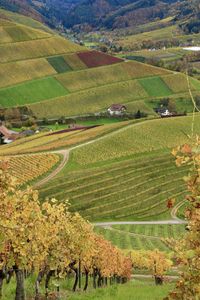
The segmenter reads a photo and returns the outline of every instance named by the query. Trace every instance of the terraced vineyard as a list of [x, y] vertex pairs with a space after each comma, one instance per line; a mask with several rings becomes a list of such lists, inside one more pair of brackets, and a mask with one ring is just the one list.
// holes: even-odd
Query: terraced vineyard
[[[85, 217], [92, 221], [102, 220], [132, 220], [155, 219], [161, 217], [169, 217], [169, 210], [167, 207], [167, 201], [172, 197], [176, 197], [177, 201], [181, 200], [184, 196], [186, 190], [182, 179], [188, 170], [184, 168], [180, 169], [176, 167], [172, 157], [168, 154], [163, 153], [158, 156], [154, 152], [152, 155], [142, 156], [135, 159], [129, 159], [118, 162], [114, 162], [107, 165], [87, 170], [72, 172], [57, 178], [51, 182], [51, 184], [41, 189], [41, 198], [50, 197], [55, 197], [61, 201], [67, 197], [71, 204], [71, 210], [80, 212]], [[173, 176], [174, 180], [170, 180]]]
[[35, 180], [43, 176], [54, 168], [60, 161], [60, 156], [56, 154], [34, 154], [32, 155], [26, 155], [20, 156], [6, 157], [2, 160], [5, 160], [8, 164], [9, 169], [12, 174], [16, 177], [19, 183], [20, 184], [24, 184]]
[[130, 250], [133, 249], [143, 249], [148, 250], [159, 249], [160, 251], [164, 251], [169, 252], [170, 250], [165, 242], [165, 238], [173, 238], [177, 239], [183, 237], [185, 232], [185, 225], [116, 225], [109, 228], [95, 227], [95, 231], [99, 233], [104, 235], [105, 238], [109, 240], [114, 244], [122, 249]]
[[81, 143], [86, 142], [109, 133], [115, 130], [120, 128], [125, 127], [130, 124], [130, 121], [125, 121], [123, 122], [118, 122], [114, 124], [104, 125], [91, 128], [81, 130], [69, 131], [66, 127], [66, 132], [62, 132], [56, 131], [52, 134], [46, 133], [39, 134], [29, 137], [22, 138], [17, 140], [11, 144], [1, 146], [0, 151], [0, 155], [12, 155], [24, 153], [30, 153], [37, 152], [67, 148], [78, 145]]
[[[72, 160], [80, 165], [86, 165], [100, 161], [105, 161], [111, 159], [129, 156], [138, 153], [145, 152], [149, 152], [160, 149], [171, 149], [179, 144], [182, 144], [189, 141], [189, 138], [191, 134], [192, 116], [182, 117], [163, 119], [151, 120], [136, 124], [126, 128], [123, 130], [111, 136], [106, 137], [106, 138], [91, 145], [85, 146], [84, 148], [75, 150], [73, 154]], [[195, 119], [195, 123], [194, 134], [198, 134], [200, 130], [200, 115], [198, 114]]]

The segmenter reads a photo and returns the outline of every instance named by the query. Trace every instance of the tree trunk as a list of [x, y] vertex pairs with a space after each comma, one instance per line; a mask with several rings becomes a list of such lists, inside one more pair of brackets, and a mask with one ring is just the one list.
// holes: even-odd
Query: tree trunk
[[98, 278], [97, 283], [98, 287], [101, 287], [102, 283], [102, 279], [101, 274], [102, 273], [98, 272]]
[[158, 285], [162, 285], [163, 283], [163, 278], [160, 276], [155, 275], [155, 284]]
[[0, 297], [2, 297], [2, 291], [3, 285], [3, 281], [5, 277], [5, 274], [3, 270], [0, 270]]
[[85, 282], [84, 291], [86, 291], [88, 287], [89, 273], [87, 269], [85, 269], [85, 277], [86, 275]]
[[15, 270], [16, 278], [16, 289], [15, 300], [25, 300], [25, 295], [24, 278], [24, 271], [19, 269], [16, 266]]
[[6, 273], [6, 283], [9, 284], [12, 277], [14, 273], [14, 270], [13, 269], [9, 269]]
[[74, 293], [76, 290], [78, 282], [79, 274], [78, 268], [75, 267], [76, 262], [72, 262], [74, 263], [70, 263], [69, 266], [74, 272], [75, 274], [75, 281], [72, 289]]
[[47, 274], [46, 276], [45, 285], [46, 292], [46, 296], [48, 296], [49, 283], [52, 276], [54, 275], [55, 271], [54, 270], [50, 270]]
[[79, 289], [81, 289], [81, 274], [82, 276], [81, 271], [81, 261], [79, 258], [79, 274], [78, 272], [79, 278]]
[[96, 281], [97, 273], [95, 269], [93, 269], [93, 288], [96, 289], [97, 285], [96, 286]]
[[35, 285], [35, 300], [38, 300], [40, 296], [39, 290], [40, 284], [44, 276], [45, 272], [44, 270], [42, 271], [40, 271], [37, 277]]
[[75, 293], [78, 283], [78, 269], [76, 268], [74, 268], [75, 276], [75, 281], [73, 286], [73, 290]]

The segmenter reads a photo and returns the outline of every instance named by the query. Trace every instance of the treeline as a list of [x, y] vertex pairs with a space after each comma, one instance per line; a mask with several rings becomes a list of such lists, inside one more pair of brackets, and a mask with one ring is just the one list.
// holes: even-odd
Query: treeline
[[2, 294], [2, 290], [4, 279], [9, 283], [11, 277], [14, 273], [16, 277], [16, 300], [24, 300], [26, 295], [24, 284], [25, 274], [32, 275], [38, 273], [35, 288], [35, 298], [39, 300], [40, 292], [40, 285], [45, 277], [45, 282], [46, 294], [48, 295], [49, 282], [52, 276], [61, 277], [72, 272], [76, 275], [72, 290], [76, 291], [78, 283], [80, 288], [81, 275], [85, 276], [84, 290], [88, 288], [89, 275], [93, 275], [93, 283], [94, 287], [101, 287], [108, 279], [112, 282], [114, 280], [120, 283], [124, 283], [131, 278], [132, 262], [130, 257], [126, 257], [122, 252], [101, 236], [94, 233], [91, 224], [83, 219], [78, 213], [73, 214], [68, 211], [68, 202], [59, 203], [54, 199], [48, 200], [40, 204], [38, 198], [38, 192], [29, 187], [23, 190], [19, 189], [17, 181], [13, 176], [9, 174], [7, 163], [2, 162], [0, 166], [0, 294]]

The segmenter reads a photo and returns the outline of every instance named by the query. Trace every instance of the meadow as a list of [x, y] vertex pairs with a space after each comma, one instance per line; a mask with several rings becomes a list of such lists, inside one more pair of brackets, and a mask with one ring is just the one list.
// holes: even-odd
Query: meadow
[[147, 66], [147, 65], [136, 62], [127, 62], [125, 63], [121, 63], [109, 66], [105, 66], [93, 69], [81, 70], [83, 71], [69, 73], [56, 76], [57, 79], [67, 88], [72, 92], [81, 91], [79, 90], [88, 89], [94, 87], [98, 87], [98, 86], [111, 84], [117, 82], [121, 82], [126, 81], [137, 78], [154, 76], [155, 75], [165, 75], [171, 73], [162, 69], [151, 66]]

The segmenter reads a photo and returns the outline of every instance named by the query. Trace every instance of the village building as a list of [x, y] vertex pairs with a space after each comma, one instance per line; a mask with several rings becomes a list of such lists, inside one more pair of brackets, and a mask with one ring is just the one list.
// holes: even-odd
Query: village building
[[169, 110], [168, 108], [162, 108], [164, 107], [155, 109], [155, 112], [161, 116], [161, 117], [172, 116], [172, 114]]
[[125, 106], [121, 104], [113, 104], [108, 108], [107, 112], [112, 116], [114, 115], [119, 116], [123, 115], [126, 111], [127, 110], [126, 106]]
[[14, 131], [7, 129], [1, 122], [0, 127], [0, 144], [8, 144], [14, 141], [18, 137], [18, 133]]

